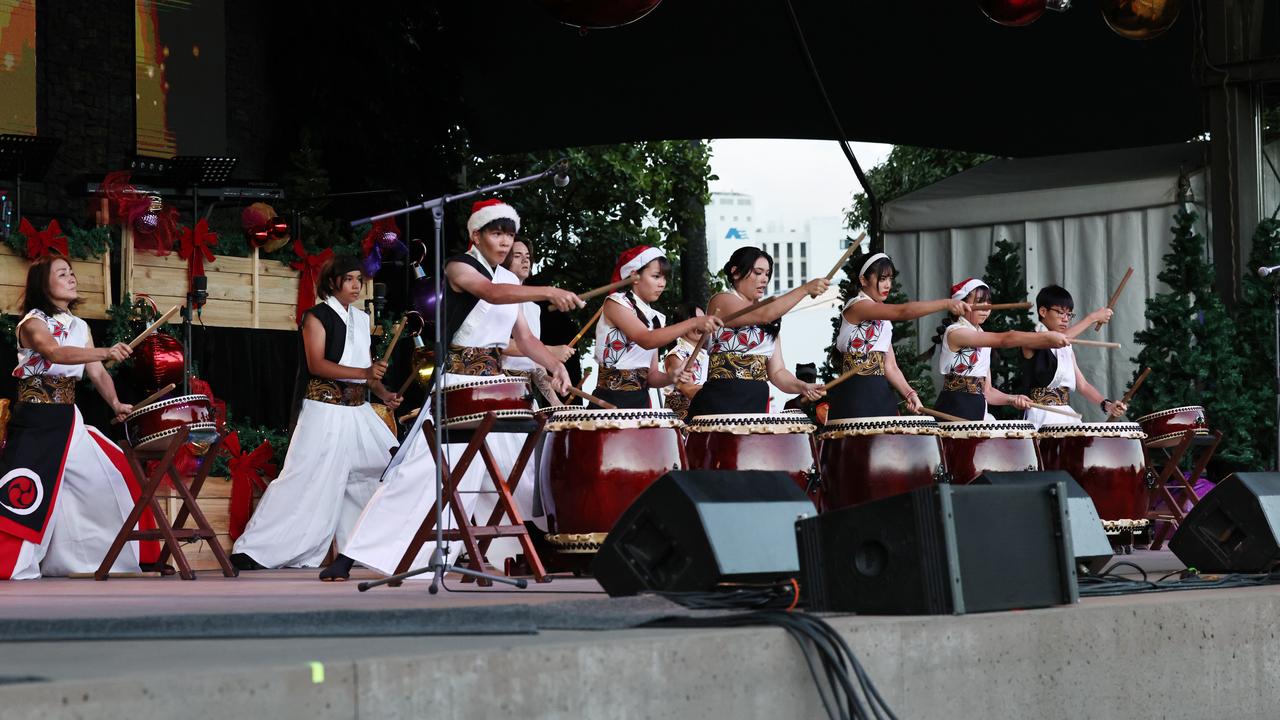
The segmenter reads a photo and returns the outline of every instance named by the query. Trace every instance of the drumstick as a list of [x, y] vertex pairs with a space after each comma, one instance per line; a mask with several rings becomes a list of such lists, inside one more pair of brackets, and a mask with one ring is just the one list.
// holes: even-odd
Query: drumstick
[[[638, 274], [633, 273], [630, 277], [577, 295], [581, 300], [585, 301], [601, 295], [608, 294], [623, 288], [634, 284], [639, 278]], [[558, 311], [554, 305], [549, 307], [549, 311]]]
[[[1119, 403], [1126, 404], [1132, 399], [1136, 392], [1151, 372], [1151, 368], [1146, 367], [1139, 375]], [[1114, 402], [1112, 409], [1108, 414], [1107, 422], [1113, 422], [1121, 416], [1116, 413], [1116, 405]]]
[[[418, 378], [421, 365], [415, 364], [412, 370], [399, 389], [396, 394], [402, 396], [403, 396], [413, 381]], [[434, 372], [434, 368], [428, 372]]]
[[971, 422], [963, 418], [931, 409], [932, 408], [923, 407], [919, 410], [922, 413], [940, 420], [944, 420], [950, 422]]
[[1024, 310], [1030, 309], [1032, 304], [1028, 302], [1021, 302], [1017, 303], [998, 303], [994, 304], [988, 303], [982, 303], [971, 305], [971, 310], [978, 311]]
[[1038, 409], [1043, 411], [1055, 413], [1075, 418], [1081, 417], [1079, 414], [1069, 409], [1059, 406], [1046, 405], [1037, 403], [1031, 403], [1030, 407]]
[[601, 306], [598, 309], [588, 321], [572, 339], [567, 345], [567, 347], [574, 348], [585, 336], [589, 330], [600, 318], [606, 305], [602, 302]]
[[616, 405], [600, 399], [590, 394], [573, 387], [569, 387], [569, 394], [573, 395], [580, 398], [585, 399], [590, 403], [595, 404], [604, 409], [617, 409]]
[[857, 369], [852, 369], [847, 371], [829, 382], [823, 384], [822, 389], [829, 392], [834, 387], [844, 382], [859, 373]]
[[[164, 314], [145, 329], [129, 343], [130, 349], [134, 349], [145, 339], [154, 332], [170, 318], [179, 311], [181, 306], [175, 305]], [[113, 367], [117, 362], [113, 360], [106, 363], [106, 367]]]
[[401, 317], [394, 327], [393, 335], [389, 344], [387, 347], [381, 360], [384, 363], [388, 363], [395, 347], [401, 335], [407, 321], [407, 315]]
[[834, 277], [848, 261], [852, 255], [861, 245], [862, 240], [865, 238], [865, 232], [860, 234], [858, 238], [852, 241], [845, 252], [835, 264], [826, 276], [827, 281], [831, 281]]
[[399, 423], [404, 424], [410, 421], [415, 420], [420, 413], [422, 408], [420, 407], [404, 415], [399, 418]]
[[[1108, 303], [1107, 308], [1113, 310], [1115, 305], [1127, 282], [1134, 272], [1130, 265]], [[1095, 325], [1095, 332], [1100, 331], [1104, 323], [1098, 321]]]
[[583, 374], [579, 381], [575, 387], [576, 389], [581, 390], [581, 388], [586, 381], [591, 375], [594, 369], [594, 368], [589, 366], [583, 370]]
[[1072, 345], [1076, 345], [1114, 349], [1119, 349], [1122, 347], [1121, 343], [1101, 341], [1074, 339], [1073, 337], [1070, 341]]
[[[144, 407], [156, 401], [173, 390], [176, 386], [173, 382], [169, 384], [153, 393], [138, 403], [134, 404], [135, 411]], [[121, 421], [117, 419], [113, 419], [110, 424], [117, 424]]]

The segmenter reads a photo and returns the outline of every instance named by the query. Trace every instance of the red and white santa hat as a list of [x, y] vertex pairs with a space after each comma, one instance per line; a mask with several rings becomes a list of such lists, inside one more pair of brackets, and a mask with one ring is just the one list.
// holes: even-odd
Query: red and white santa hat
[[472, 213], [467, 223], [468, 233], [476, 232], [492, 221], [500, 219], [509, 219], [514, 222], [517, 232], [520, 226], [520, 218], [514, 208], [497, 198], [474, 202], [472, 209]]
[[980, 287], [989, 287], [982, 279], [969, 278], [952, 286], [951, 291], [951, 300], [961, 300]]
[[665, 257], [665, 253], [655, 247], [643, 245], [639, 245], [626, 250], [621, 254], [613, 272], [612, 281], [617, 282], [635, 273], [652, 261], [659, 258]]

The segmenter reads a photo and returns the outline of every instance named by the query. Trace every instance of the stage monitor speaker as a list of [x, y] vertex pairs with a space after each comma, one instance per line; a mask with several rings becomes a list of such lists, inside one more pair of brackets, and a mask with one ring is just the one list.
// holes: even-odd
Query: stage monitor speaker
[[930, 486], [796, 522], [801, 565], [801, 590], [811, 609], [876, 614], [956, 614], [1049, 606], [1076, 602], [1078, 595], [1063, 484], [1044, 485]]
[[972, 484], [1001, 485], [1042, 485], [1054, 482], [1062, 482], [1066, 488], [1067, 502], [1067, 514], [1070, 527], [1072, 552], [1078, 567], [1084, 567], [1089, 573], [1098, 574], [1103, 570], [1112, 557], [1113, 551], [1092, 498], [1068, 472], [1058, 471], [1045, 471], [984, 472]]
[[1186, 566], [1209, 572], [1268, 572], [1280, 562], [1280, 476], [1277, 472], [1239, 472], [1228, 477], [1207, 493], [1186, 516], [1169, 542], [1169, 548]]
[[797, 517], [815, 514], [814, 505], [783, 471], [672, 471], [651, 484], [626, 510], [608, 534], [591, 565], [592, 575], [611, 596], [632, 595], [642, 591], [708, 591], [723, 583], [780, 581], [798, 576], [799, 568], [793, 527]]

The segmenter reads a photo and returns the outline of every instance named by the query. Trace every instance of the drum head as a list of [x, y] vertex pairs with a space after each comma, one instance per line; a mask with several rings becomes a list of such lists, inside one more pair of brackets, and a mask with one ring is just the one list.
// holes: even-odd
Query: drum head
[[1128, 422], [1105, 422], [1101, 423], [1048, 424], [1042, 425], [1037, 434], [1043, 438], [1070, 437], [1110, 437], [1140, 439], [1145, 439], [1146, 435], [1138, 423]]
[[[468, 414], [450, 418], [443, 422], [443, 427], [447, 429], [472, 429], [478, 427], [488, 412]], [[534, 417], [532, 412], [527, 410], [494, 410], [493, 413], [499, 422], [508, 421], [530, 420]]]
[[548, 431], [575, 429], [591, 431], [595, 430], [640, 428], [645, 427], [666, 427], [675, 428], [684, 427], [675, 412], [667, 409], [576, 409], [560, 411], [554, 414], [547, 426]]
[[811, 433], [817, 429], [804, 415], [758, 413], [760, 414], [723, 414], [698, 416], [686, 421], [688, 432], [725, 432], [735, 434], [778, 434]]
[[825, 426], [821, 438], [836, 438], [855, 435], [905, 434], [939, 435], [939, 425], [933, 418], [926, 416], [882, 416], [880, 417], [849, 418], [832, 421]]
[[943, 422], [937, 424], [942, 437], [955, 438], [1034, 438], [1035, 428], [1031, 422], [1020, 420], [1008, 421], [952, 422]]

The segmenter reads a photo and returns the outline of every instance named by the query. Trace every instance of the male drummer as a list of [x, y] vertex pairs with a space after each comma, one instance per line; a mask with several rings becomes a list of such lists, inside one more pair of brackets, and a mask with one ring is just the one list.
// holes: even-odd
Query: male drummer
[[[445, 260], [448, 353], [443, 366], [445, 387], [479, 376], [500, 376], [502, 351], [514, 338], [524, 354], [549, 372], [555, 392], [566, 393], [570, 382], [563, 363], [532, 333], [522, 313], [520, 303], [546, 301], [564, 312], [585, 304], [576, 294], [553, 287], [522, 287], [517, 276], [502, 266], [516, 240], [520, 219], [514, 208], [498, 199], [477, 202], [467, 223], [471, 244], [467, 252]], [[434, 458], [423, 436], [422, 426], [432, 413], [422, 411], [405, 441], [383, 475], [381, 486], [366, 506], [344, 551], [321, 575], [322, 581], [346, 579], [354, 561], [391, 575], [436, 499]], [[486, 522], [496, 502], [492, 482], [478, 457], [457, 483], [465, 503], [464, 514]], [[491, 433], [486, 440], [500, 470], [508, 475], [527, 436], [523, 433]], [[526, 517], [531, 517], [534, 468], [527, 465], [514, 494], [517, 507]], [[497, 540], [489, 547], [490, 560], [518, 553], [518, 546], [512, 539]], [[466, 444], [453, 442], [444, 448], [451, 463], [456, 463]], [[413, 566], [427, 565], [431, 548], [422, 550]], [[455, 527], [450, 512], [443, 513], [445, 529]]]
[[[1061, 348], [1037, 349], [1023, 348], [1023, 357], [1021, 362], [1024, 390], [1034, 403], [1053, 406], [1069, 406], [1071, 390], [1078, 390], [1088, 401], [1098, 403], [1103, 413], [1122, 415], [1128, 409], [1126, 404], [1105, 398], [1082, 374], [1075, 360], [1073, 348], [1069, 345]], [[1036, 299], [1039, 321], [1035, 328], [1037, 332], [1059, 332], [1074, 339], [1089, 326], [1098, 323], [1108, 323], [1114, 312], [1106, 307], [1095, 310], [1073, 326], [1070, 322], [1075, 318], [1073, 297], [1064, 287], [1051, 285], [1040, 290]], [[1024, 417], [1038, 429], [1044, 424], [1065, 424], [1082, 422], [1081, 418], [1049, 412], [1032, 407], [1025, 410]]]

